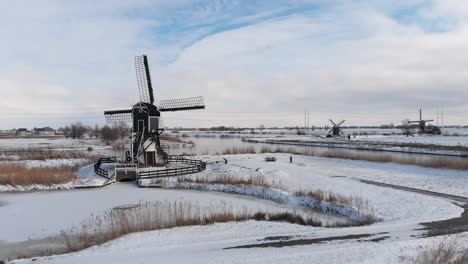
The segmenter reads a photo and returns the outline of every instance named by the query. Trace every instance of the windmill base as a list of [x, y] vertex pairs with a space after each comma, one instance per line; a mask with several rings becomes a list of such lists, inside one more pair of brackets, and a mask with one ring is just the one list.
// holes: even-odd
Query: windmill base
[[[163, 179], [197, 173], [206, 169], [206, 163], [200, 160], [188, 159], [176, 156], [169, 156], [167, 163], [172, 165], [170, 166], [148, 166], [144, 167], [128, 164], [119, 164], [115, 165], [115, 172], [114, 176], [115, 181], [121, 182], [141, 180], [149, 180], [159, 186]], [[108, 171], [104, 170], [100, 167], [102, 163], [115, 163], [116, 159], [114, 158], [101, 158], [95, 165], [94, 167], [96, 174], [109, 179], [110, 177]]]
[[119, 182], [135, 181], [137, 177], [137, 170], [136, 168], [132, 168], [126, 169], [127, 168], [122, 169], [118, 169], [116, 166], [115, 173], [115, 180]]

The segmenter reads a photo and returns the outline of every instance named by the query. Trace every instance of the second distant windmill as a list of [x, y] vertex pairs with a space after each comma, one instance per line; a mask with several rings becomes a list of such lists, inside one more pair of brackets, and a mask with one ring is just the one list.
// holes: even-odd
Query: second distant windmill
[[344, 135], [341, 125], [346, 121], [344, 120], [343, 120], [337, 123], [335, 122], [331, 119], [329, 119], [329, 120], [332, 125], [331, 129], [329, 131], [328, 137], [338, 137], [342, 135]]

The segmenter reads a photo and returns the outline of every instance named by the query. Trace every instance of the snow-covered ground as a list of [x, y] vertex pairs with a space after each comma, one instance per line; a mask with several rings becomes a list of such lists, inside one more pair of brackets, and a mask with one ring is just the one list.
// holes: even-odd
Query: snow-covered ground
[[353, 140], [361, 141], [384, 142], [409, 143], [430, 144], [434, 145], [451, 146], [468, 146], [468, 136], [442, 136], [420, 135], [416, 135], [408, 137], [400, 135], [392, 135], [388, 136], [378, 135], [371, 135], [367, 136], [360, 136], [352, 137]]
[[[450, 136], [416, 135], [408, 137], [403, 135], [359, 135], [355, 136], [351, 136], [351, 140], [358, 142], [386, 143], [410, 143], [431, 145], [450, 146], [468, 146], [468, 136]], [[330, 138], [321, 137], [306, 135], [285, 135], [265, 136], [259, 136], [251, 137], [258, 141], [264, 142], [269, 141], [286, 141], [309, 142], [337, 143], [341, 142], [350, 143], [346, 137]]]
[[[361, 188], [347, 188], [347, 186], [353, 187], [355, 183], [354, 179], [362, 179], [398, 185], [461, 196], [468, 197], [468, 172], [461, 170], [437, 169], [428, 168], [410, 165], [400, 165], [392, 163], [383, 163], [337, 159], [285, 154], [265, 154], [277, 157], [279, 162], [275, 163], [269, 163], [265, 162], [259, 167], [259, 163], [264, 155], [250, 155], [230, 156], [235, 158], [232, 163], [251, 168], [261, 168], [267, 178], [281, 183], [294, 188], [311, 188], [328, 189], [332, 187], [339, 193], [348, 194], [356, 193], [373, 201], [371, 194], [362, 193]], [[293, 158], [294, 163], [288, 164], [291, 155]], [[343, 188], [338, 188], [342, 184], [346, 186]]]
[[[48, 263], [52, 264], [111, 263], [178, 263], [182, 264], [249, 263], [323, 263], [378, 264], [409, 263], [421, 249], [429, 247], [444, 237], [419, 239], [386, 240], [375, 242], [363, 239], [359, 242], [342, 240], [340, 241], [294, 246], [241, 249], [225, 249], [242, 244], [254, 244], [271, 241], [276, 236], [290, 235], [296, 239], [319, 238], [323, 236], [339, 235], [331, 230], [320, 230], [319, 234], [314, 234], [317, 230], [306, 227], [281, 223], [263, 223], [250, 221], [242, 223], [217, 224], [201, 227], [188, 227], [133, 234], [128, 235], [99, 247], [93, 247], [80, 252], [58, 256], [51, 258], [40, 258], [33, 262], [29, 260], [17, 260], [13, 263]], [[466, 234], [461, 241], [467, 243]]]
[[[282, 154], [258, 155], [242, 155], [222, 156], [228, 159], [228, 163], [209, 163], [207, 171], [201, 173], [201, 177], [209, 175], [210, 171], [230, 171], [234, 177], [245, 177], [249, 172], [262, 173], [267, 180], [291, 189], [321, 189], [345, 195], [357, 195], [368, 200], [375, 213], [383, 221], [369, 226], [346, 228], [326, 228], [308, 227], [284, 223], [259, 222], [229, 223], [206, 226], [178, 228], [129, 235], [114, 241], [79, 252], [50, 258], [40, 258], [33, 263], [152, 263], [156, 261], [175, 263], [405, 263], [406, 257], [413, 255], [430, 240], [411, 237], [422, 233], [419, 223], [461, 216], [463, 209], [446, 199], [365, 184], [353, 178], [366, 179], [449, 193], [467, 196], [468, 179], [463, 179], [464, 172], [434, 169], [394, 164], [385, 164]], [[117, 183], [103, 188], [96, 189], [25, 193], [0, 193], [0, 241], [6, 244], [60, 234], [61, 230], [80, 224], [83, 220], [117, 206], [147, 201], [184, 199], [204, 204], [228, 203], [234, 210], [283, 209], [275, 203], [250, 197], [223, 193], [139, 188], [133, 183]], [[224, 248], [271, 242], [282, 240], [295, 242], [283, 247], [228, 249]], [[312, 239], [351, 235], [372, 235], [366, 238], [342, 239], [314, 244]], [[224, 161], [218, 156], [203, 156], [206, 161]], [[277, 157], [277, 162], [265, 162], [264, 157], [273, 155]], [[92, 174], [87, 167], [81, 177]], [[28, 263], [32, 260], [15, 261], [15, 263]], [[371, 240], [388, 237], [380, 242]], [[289, 156], [293, 156], [293, 163], [289, 163]]]

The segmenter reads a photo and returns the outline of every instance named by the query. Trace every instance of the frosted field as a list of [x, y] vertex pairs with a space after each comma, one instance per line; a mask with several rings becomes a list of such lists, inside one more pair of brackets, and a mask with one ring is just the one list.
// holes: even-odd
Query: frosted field
[[[390, 135], [386, 136], [382, 135], [358, 135], [356, 136], [351, 136], [351, 141], [362, 142], [387, 143], [409, 143], [424, 144], [446, 146], [468, 146], [468, 136], [443, 136], [421, 135], [408, 136], [398, 135]], [[348, 142], [347, 137], [331, 138], [319, 137], [315, 135], [271, 135], [255, 136], [248, 136], [248, 137], [259, 138], [263, 141], [268, 140], [278, 141], [287, 140], [300, 141], [298, 142], [319, 141], [324, 143], [331, 142], [339, 142], [341, 141]]]
[[[345, 228], [318, 228], [285, 223], [261, 222], [228, 223], [205, 226], [197, 226], [131, 234], [116, 240], [78, 252], [59, 256], [25, 260], [14, 260], [13, 263], [153, 263], [155, 259], [172, 263], [410, 263], [410, 259], [424, 246], [442, 238], [413, 238], [422, 234], [420, 223], [459, 217], [464, 210], [448, 199], [366, 184], [356, 179], [364, 179], [459, 195], [468, 196], [468, 180], [464, 179], [466, 172], [434, 169], [411, 166], [300, 156], [293, 155], [293, 163], [289, 163], [289, 154], [274, 154], [279, 161], [272, 163], [263, 162], [266, 154], [221, 156], [230, 160], [227, 165], [219, 163], [208, 166], [208, 170], [201, 175], [208, 173], [210, 169], [224, 169], [261, 172], [267, 180], [292, 189], [321, 189], [347, 195], [356, 195], [367, 199], [381, 221], [369, 226]], [[63, 230], [79, 224], [83, 220], [117, 206], [137, 203], [141, 201], [175, 200], [182, 199], [196, 201], [202, 204], [228, 203], [235, 210], [283, 210], [279, 204], [246, 196], [209, 192], [139, 188], [133, 183], [116, 183], [104, 188], [84, 190], [45, 191], [26, 193], [0, 193], [0, 255], [20, 241], [33, 241], [40, 238], [57, 235]], [[89, 180], [98, 179], [89, 169], [83, 169], [79, 177]], [[275, 246], [232, 249], [225, 248], [281, 242]], [[220, 156], [202, 156], [204, 160], [210, 162], [223, 160]], [[334, 241], [333, 237], [368, 235], [358, 239], [341, 238]], [[322, 238], [326, 239], [319, 244], [312, 241]]]
[[468, 146], [468, 136], [440, 136], [418, 135], [414, 135], [414, 137], [398, 136], [390, 135], [392, 136], [374, 136], [371, 135], [367, 136], [356, 136], [355, 140], [352, 136], [353, 140], [361, 141], [384, 142], [409, 143], [429, 144], [447, 146]]

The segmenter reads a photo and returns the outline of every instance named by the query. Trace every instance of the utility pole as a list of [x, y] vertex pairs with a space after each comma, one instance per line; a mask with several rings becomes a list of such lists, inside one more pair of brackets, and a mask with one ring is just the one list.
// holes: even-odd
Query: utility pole
[[308, 108], [307, 117], [307, 130], [309, 130], [310, 126], [310, 111]]
[[444, 112], [443, 111], [441, 112], [442, 118], [442, 128], [444, 128]]
[[306, 113], [307, 109], [305, 105], [304, 107], [304, 130], [306, 127]]

